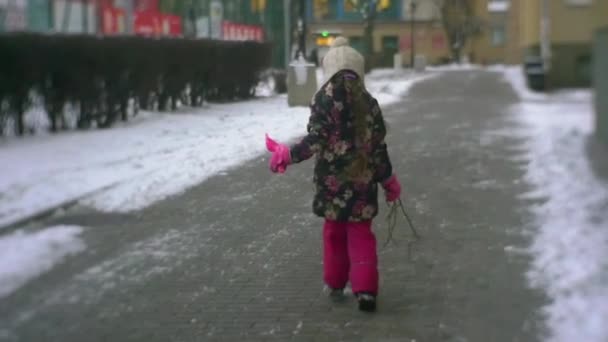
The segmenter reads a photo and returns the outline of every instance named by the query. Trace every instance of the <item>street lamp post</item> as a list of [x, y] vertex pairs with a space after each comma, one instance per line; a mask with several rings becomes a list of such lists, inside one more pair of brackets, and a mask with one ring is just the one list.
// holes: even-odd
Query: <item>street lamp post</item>
[[132, 1], [127, 1], [125, 5], [126, 13], [126, 32], [129, 36], [130, 35], [134, 33], [134, 2]]
[[306, 17], [306, 0], [299, 0], [298, 27], [298, 50], [299, 54], [302, 58], [306, 59], [306, 36], [307, 32]]
[[417, 3], [416, 0], [411, 0], [410, 5], [410, 18], [411, 30], [410, 34], [411, 48], [411, 58], [410, 56], [412, 70], [414, 68], [415, 48], [415, 36], [414, 32], [415, 26], [415, 12], [417, 7]]
[[284, 36], [285, 52], [284, 50], [285, 66], [287, 70], [290, 62], [291, 52], [291, 0], [283, 0], [284, 28]]

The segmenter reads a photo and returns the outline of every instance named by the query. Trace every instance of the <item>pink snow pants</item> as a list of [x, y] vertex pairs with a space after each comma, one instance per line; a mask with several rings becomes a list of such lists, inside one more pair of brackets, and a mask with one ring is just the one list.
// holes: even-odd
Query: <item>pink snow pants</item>
[[378, 291], [378, 277], [376, 243], [375, 236], [371, 229], [372, 221], [358, 222], [341, 222], [326, 220], [323, 229], [324, 251], [323, 257], [324, 271], [324, 280], [327, 285], [334, 289], [344, 288], [350, 277], [353, 293], [366, 292], [376, 295]]

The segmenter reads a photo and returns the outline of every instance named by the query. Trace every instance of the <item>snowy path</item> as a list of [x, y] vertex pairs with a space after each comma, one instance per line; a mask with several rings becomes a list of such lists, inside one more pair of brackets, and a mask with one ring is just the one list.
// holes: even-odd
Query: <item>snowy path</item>
[[[26, 273], [0, 267], [0, 275], [11, 279], [0, 305], [0, 339], [12, 342], [45, 339], [67, 341], [96, 340], [315, 340], [515, 341], [606, 341], [608, 234], [607, 230], [608, 184], [591, 172], [584, 147], [593, 128], [589, 92], [580, 91], [541, 95], [525, 92], [518, 68], [492, 68], [506, 77], [470, 67], [463, 71], [440, 73], [439, 78], [417, 84], [406, 101], [398, 102], [398, 94], [413, 83], [383, 70], [370, 79], [368, 85], [381, 101], [397, 103], [385, 111], [389, 127], [389, 148], [403, 184], [407, 206], [424, 239], [409, 250], [405, 241], [407, 230], [397, 227], [395, 244], [380, 252], [382, 283], [380, 310], [372, 319], [355, 311], [352, 299], [338, 306], [328, 302], [320, 290], [319, 221], [310, 215], [311, 187], [311, 163], [290, 168], [285, 176], [269, 175], [258, 139], [266, 130], [283, 141], [301, 134], [309, 113], [301, 108], [290, 114], [275, 108], [276, 97], [249, 103], [212, 107], [218, 115], [156, 115], [118, 130], [85, 134], [97, 138], [96, 153], [71, 152], [79, 158], [53, 157], [55, 139], [76, 139], [71, 137], [45, 137], [2, 145], [11, 148], [49, 145], [43, 156], [47, 161], [60, 160], [65, 167], [55, 169], [76, 177], [89, 166], [104, 170], [100, 177], [128, 177], [128, 181], [83, 202], [108, 212], [117, 210], [108, 203], [128, 202], [127, 208], [138, 208], [127, 196], [139, 191], [148, 207], [135, 212], [102, 214], [78, 207], [42, 223], [53, 228], [36, 232], [6, 234], [0, 241], [36, 250], [39, 257], [18, 251], [11, 255], [29, 255]], [[250, 144], [229, 144], [226, 134], [215, 131], [201, 136], [199, 127], [210, 124], [237, 129], [232, 133]], [[375, 226], [380, 243], [386, 238], [385, 221], [380, 217]], [[174, 191], [185, 191], [171, 200], [152, 203]], [[200, 155], [221, 165], [215, 169], [196, 157]], [[256, 113], [262, 106], [268, 110], [262, 121]], [[137, 161], [145, 166], [134, 171], [129, 169]], [[216, 152], [197, 146], [209, 142]], [[183, 152], [163, 153], [163, 147]], [[114, 158], [113, 150], [128, 151]], [[165, 188], [174, 180], [181, 186]], [[132, 182], [133, 176], [150, 183]], [[181, 179], [182, 171], [194, 179]], [[112, 166], [98, 168], [109, 160]], [[21, 171], [36, 174], [25, 166]]]
[[[525, 275], [530, 259], [511, 252], [529, 242], [521, 227], [529, 218], [526, 203], [517, 197], [531, 189], [523, 183], [524, 172], [517, 161], [507, 158], [518, 154], [519, 139], [503, 138], [492, 140], [484, 136], [488, 130], [509, 127], [503, 120], [516, 97], [498, 75], [476, 71], [445, 74], [414, 86], [407, 100], [385, 110], [389, 128], [388, 146], [404, 186], [406, 206], [424, 239], [407, 249], [407, 229], [400, 224], [395, 232], [395, 243], [380, 251], [381, 275], [380, 311], [372, 317], [359, 313], [351, 296], [345, 303], [331, 304], [321, 291], [320, 221], [311, 215], [311, 163], [291, 167], [284, 176], [269, 174], [266, 157], [255, 159], [215, 176], [168, 201], [161, 201], [140, 211], [123, 214], [102, 214], [77, 207], [44, 224], [67, 224], [87, 227], [81, 236], [88, 248], [0, 302], [0, 322], [0, 336], [11, 342], [45, 339], [69, 342], [113, 340], [154, 341], [360, 340], [437, 341], [535, 341], [538, 309], [542, 303], [536, 292], [529, 289]], [[385, 222], [381, 216], [375, 224], [379, 242], [386, 238]]]
[[[11, 246], [0, 250], [0, 298], [9, 295], [31, 280], [50, 270], [66, 256], [85, 250], [84, 244], [76, 234], [67, 234], [63, 227], [44, 229], [33, 234], [20, 231], [7, 235], [2, 233], [2, 227], [75, 201], [103, 212], [129, 212], [142, 209], [169, 196], [178, 194], [220, 172], [225, 171], [265, 152], [263, 136], [266, 131], [281, 141], [289, 141], [303, 134], [309, 115], [308, 108], [288, 108], [284, 95], [239, 103], [220, 105], [215, 104], [201, 110], [171, 114], [143, 113], [132, 122], [112, 129], [10, 140], [0, 144], [0, 159], [3, 163], [3, 174], [0, 180], [0, 246]], [[412, 84], [431, 76], [380, 71], [369, 76], [369, 87], [384, 105], [399, 101]], [[81, 233], [82, 229], [74, 227], [69, 231]]]
[[534, 257], [529, 277], [533, 285], [545, 291], [551, 302], [543, 309], [548, 329], [547, 341], [561, 342], [578, 341], [600, 342], [608, 341], [608, 327], [605, 323], [608, 316], [608, 225], [608, 182], [593, 173], [586, 147], [593, 133], [594, 116], [591, 91], [562, 91], [555, 94], [539, 94], [528, 91], [524, 86], [523, 74], [517, 68], [504, 69], [505, 78], [515, 87], [522, 102], [512, 108], [512, 120], [518, 127], [509, 134], [525, 138], [525, 153], [517, 158], [528, 161], [526, 180], [536, 188], [522, 197], [526, 199], [540, 199], [542, 203], [532, 206], [535, 218], [533, 231], [534, 237], [529, 253]]

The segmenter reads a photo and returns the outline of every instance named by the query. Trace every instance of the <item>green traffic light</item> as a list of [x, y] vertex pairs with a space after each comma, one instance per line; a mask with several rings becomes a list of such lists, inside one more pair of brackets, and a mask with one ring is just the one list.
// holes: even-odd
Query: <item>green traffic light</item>
[[328, 31], [324, 31], [321, 33], [323, 37], [328, 37], [329, 36], [329, 32]]

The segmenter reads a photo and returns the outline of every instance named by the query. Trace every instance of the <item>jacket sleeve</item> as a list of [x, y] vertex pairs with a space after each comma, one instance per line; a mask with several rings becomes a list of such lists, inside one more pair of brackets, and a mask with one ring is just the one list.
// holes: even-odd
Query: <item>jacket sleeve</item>
[[298, 143], [292, 146], [290, 151], [292, 163], [298, 163], [306, 160], [310, 158], [315, 154], [323, 150], [328, 140], [329, 129], [328, 110], [324, 104], [327, 102], [324, 98], [323, 94], [317, 94], [311, 106], [311, 113], [307, 127], [308, 134]]
[[372, 135], [373, 147], [372, 156], [375, 168], [374, 179], [376, 182], [383, 183], [389, 178], [390, 178], [393, 172], [392, 164], [389, 156], [385, 139], [387, 131], [381, 110], [376, 100], [374, 98], [372, 107], [373, 123]]

